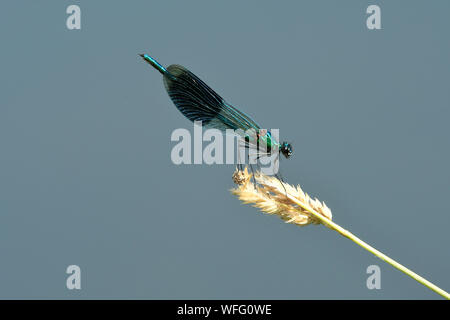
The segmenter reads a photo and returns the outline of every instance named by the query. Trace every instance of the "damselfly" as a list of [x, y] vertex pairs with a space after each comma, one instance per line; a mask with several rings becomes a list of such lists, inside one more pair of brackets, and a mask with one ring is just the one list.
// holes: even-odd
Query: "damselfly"
[[[175, 105], [185, 117], [192, 121], [201, 121], [202, 125], [207, 128], [214, 128], [224, 132], [229, 129], [239, 132], [245, 147], [257, 150], [257, 160], [262, 156], [268, 156], [276, 152], [283, 154], [287, 159], [294, 153], [291, 144], [287, 142], [278, 143], [268, 130], [263, 129], [254, 121], [249, 117], [228, 103], [198, 77], [181, 65], [173, 64], [166, 68], [164, 67], [153, 58], [146, 54], [140, 54], [142, 58], [162, 74], [165, 87], [168, 94]], [[247, 133], [254, 132], [254, 135]]]

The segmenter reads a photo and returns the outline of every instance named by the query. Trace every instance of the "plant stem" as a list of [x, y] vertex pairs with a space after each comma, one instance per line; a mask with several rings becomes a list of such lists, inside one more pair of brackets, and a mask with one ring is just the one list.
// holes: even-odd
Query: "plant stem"
[[399, 263], [389, 257], [371, 246], [357, 237], [353, 234], [327, 218], [317, 212], [310, 207], [289, 194], [285, 195], [291, 200], [318, 219], [323, 224], [329, 228], [339, 233], [345, 237], [351, 240], [363, 248], [399, 270], [406, 274], [418, 282], [432, 290], [450, 301], [450, 294], [435, 285]]

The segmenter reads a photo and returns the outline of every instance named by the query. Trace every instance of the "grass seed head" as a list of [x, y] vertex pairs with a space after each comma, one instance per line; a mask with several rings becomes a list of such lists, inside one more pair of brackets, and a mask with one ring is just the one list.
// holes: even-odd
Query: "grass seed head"
[[242, 171], [236, 170], [233, 175], [233, 181], [238, 186], [230, 191], [245, 203], [251, 204], [267, 214], [277, 215], [286, 222], [302, 226], [310, 224], [320, 224], [319, 219], [315, 217], [307, 210], [289, 198], [293, 197], [300, 201], [304, 206], [313, 210], [330, 220], [332, 219], [331, 210], [327, 207], [325, 203], [321, 202], [316, 198], [313, 199], [302, 190], [300, 186], [295, 187], [287, 183], [283, 183], [275, 177], [265, 175], [260, 172], [255, 172], [252, 179], [252, 173], [251, 175], [246, 168]]

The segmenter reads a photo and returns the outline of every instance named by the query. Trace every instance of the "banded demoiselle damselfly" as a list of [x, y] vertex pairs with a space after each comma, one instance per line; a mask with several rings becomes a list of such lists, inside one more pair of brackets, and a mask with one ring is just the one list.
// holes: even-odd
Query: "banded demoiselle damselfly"
[[[143, 59], [161, 73], [163, 76], [164, 85], [168, 94], [175, 105], [184, 116], [193, 122], [201, 121], [203, 127], [218, 129], [223, 132], [230, 129], [236, 132], [240, 132], [246, 148], [253, 148], [258, 150], [258, 157], [271, 155], [277, 151], [288, 158], [292, 155], [293, 151], [291, 144], [287, 142], [278, 143], [268, 130], [262, 129], [258, 124], [245, 114], [228, 103], [198, 77], [181, 65], [173, 64], [166, 68], [164, 67], [153, 58], [146, 54], [139, 54]], [[247, 134], [250, 130], [256, 133], [253, 135]], [[261, 145], [264, 145], [264, 151], [261, 153]]]

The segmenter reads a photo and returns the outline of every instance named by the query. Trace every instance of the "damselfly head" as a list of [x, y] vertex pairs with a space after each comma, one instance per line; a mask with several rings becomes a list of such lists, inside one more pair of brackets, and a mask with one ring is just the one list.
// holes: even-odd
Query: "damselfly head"
[[292, 155], [293, 151], [291, 143], [283, 142], [281, 146], [280, 151], [286, 158], [288, 158]]

